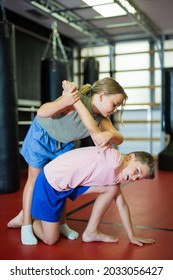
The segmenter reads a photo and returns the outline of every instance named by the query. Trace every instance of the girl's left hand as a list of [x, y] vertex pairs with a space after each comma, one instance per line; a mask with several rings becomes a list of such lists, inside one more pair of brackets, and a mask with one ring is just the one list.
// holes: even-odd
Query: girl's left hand
[[66, 104], [72, 105], [78, 101], [80, 100], [80, 95], [78, 89], [77, 91], [77, 86], [73, 83], [75, 82], [72, 82], [65, 80], [62, 82], [62, 86], [64, 90], [62, 94], [63, 98], [65, 98], [66, 102]]
[[77, 91], [77, 87], [74, 82], [66, 81], [68, 80], [63, 80], [62, 85], [62, 87], [64, 91], [63, 90], [63, 95], [66, 94], [70, 94], [75, 91]]

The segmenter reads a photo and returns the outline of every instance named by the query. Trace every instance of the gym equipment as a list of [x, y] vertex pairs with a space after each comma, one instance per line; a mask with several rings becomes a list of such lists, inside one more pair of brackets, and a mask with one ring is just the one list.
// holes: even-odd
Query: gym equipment
[[93, 83], [99, 79], [99, 62], [94, 58], [96, 57], [87, 57], [84, 62], [84, 82], [82, 83], [86, 84], [88, 83], [92, 85]]
[[[86, 84], [88, 83], [92, 85], [93, 83], [99, 79], [99, 62], [94, 58], [96, 57], [86, 57], [85, 61], [84, 62], [84, 82], [82, 83]], [[81, 147], [92, 146], [94, 146], [95, 145], [90, 136], [87, 137], [81, 140]]]
[[[96, 57], [86, 57], [85, 61], [84, 62], [84, 79], [83, 84], [87, 84], [88, 83], [92, 85], [93, 83], [99, 79], [99, 62], [94, 58]], [[81, 140], [81, 147], [92, 146], [94, 146], [94, 144], [91, 137], [89, 136]]]
[[[59, 97], [62, 93], [62, 81], [65, 80], [70, 80], [69, 65], [67, 55], [64, 48], [62, 43], [57, 29], [57, 24], [55, 20], [52, 25], [53, 30], [51, 34], [47, 45], [41, 62], [41, 102], [42, 104], [49, 101], [52, 101]], [[57, 46], [60, 49], [63, 59], [59, 59], [58, 56], [58, 51]], [[52, 44], [51, 52], [51, 56], [50, 57], [46, 57], [50, 48], [51, 44]]]
[[69, 80], [68, 65], [67, 63], [63, 61], [46, 58], [47, 59], [42, 60], [41, 63], [41, 102], [42, 104], [49, 101], [52, 101], [59, 97], [62, 93], [62, 81], [65, 80]]
[[166, 148], [158, 154], [158, 168], [161, 170], [169, 171], [173, 171], [173, 68], [168, 68], [163, 70], [163, 87], [162, 108], [162, 130], [166, 133], [170, 135], [170, 141]]
[[16, 192], [19, 188], [19, 153], [18, 140], [17, 107], [17, 93], [16, 80], [15, 57], [15, 29], [13, 25], [8, 24], [6, 20], [0, 22], [0, 74], [1, 72], [0, 84], [0, 144], [0, 193], [7, 193]]

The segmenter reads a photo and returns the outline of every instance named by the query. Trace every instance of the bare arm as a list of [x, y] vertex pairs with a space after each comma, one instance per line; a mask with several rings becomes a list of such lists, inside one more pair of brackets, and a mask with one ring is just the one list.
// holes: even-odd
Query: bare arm
[[[120, 145], [124, 140], [124, 138], [122, 134], [115, 128], [109, 118], [103, 118], [100, 124], [101, 129], [104, 133], [105, 131], [105, 137], [106, 135], [109, 140], [106, 141], [110, 141], [116, 145]], [[107, 136], [106, 134], [107, 132]]]
[[95, 134], [95, 133], [99, 133], [101, 132], [100, 128], [99, 128], [91, 115], [88, 110], [85, 106], [81, 101], [80, 99], [78, 102], [77, 102], [73, 105], [75, 109], [78, 113], [83, 123], [89, 132], [91, 136]]
[[83, 123], [89, 132], [89, 133], [92, 138], [92, 139], [96, 146], [101, 147], [99, 148], [103, 147], [108, 144], [111, 139], [112, 135], [112, 133], [108, 131], [101, 131], [99, 127], [97, 125], [93, 118], [83, 103], [80, 100], [74, 104], [74, 107], [78, 113]]
[[148, 243], [152, 243], [156, 242], [152, 239], [136, 236], [134, 232], [131, 220], [130, 211], [128, 206], [121, 191], [120, 189], [117, 195], [115, 200], [116, 200], [117, 207], [121, 218], [126, 231], [129, 239], [131, 243], [135, 244], [139, 246], [143, 246], [143, 244]]
[[81, 101], [80, 100], [74, 104], [74, 107], [78, 113], [83, 123], [89, 132], [95, 144], [101, 147], [105, 146], [110, 141], [117, 145], [121, 144], [123, 141], [123, 137], [121, 133], [117, 130], [114, 127], [111, 122], [108, 118], [103, 118], [103, 119], [100, 124], [100, 128], [99, 128], [87, 109]]
[[69, 89], [68, 87], [68, 92], [63, 93], [63, 95], [55, 100], [51, 102], [48, 102], [44, 104], [38, 109], [37, 114], [40, 117], [45, 118], [50, 117], [56, 114], [58, 114], [62, 112], [68, 112], [74, 110], [74, 108], [72, 107], [75, 102], [79, 100], [79, 94], [77, 90], [76, 91], [76, 86], [73, 84]]

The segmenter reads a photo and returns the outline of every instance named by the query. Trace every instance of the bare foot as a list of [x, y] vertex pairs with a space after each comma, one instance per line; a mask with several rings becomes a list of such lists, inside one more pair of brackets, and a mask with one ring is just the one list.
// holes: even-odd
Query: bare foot
[[98, 231], [96, 232], [87, 232], [85, 230], [82, 236], [82, 240], [85, 242], [101, 241], [102, 242], [118, 242], [118, 238], [116, 238], [113, 236], [107, 235], [103, 233]]
[[8, 222], [7, 227], [12, 228], [18, 228], [22, 226], [23, 220], [23, 210], [21, 210], [18, 215], [13, 218], [13, 219]]

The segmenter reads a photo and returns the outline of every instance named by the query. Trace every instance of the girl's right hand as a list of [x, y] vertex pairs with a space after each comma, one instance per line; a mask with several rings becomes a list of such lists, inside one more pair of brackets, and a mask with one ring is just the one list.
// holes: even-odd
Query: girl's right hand
[[91, 134], [92, 139], [96, 146], [100, 147], [101, 148], [108, 144], [109, 144], [109, 142], [111, 139], [111, 133], [108, 131], [102, 131], [104, 132], [99, 132]]

